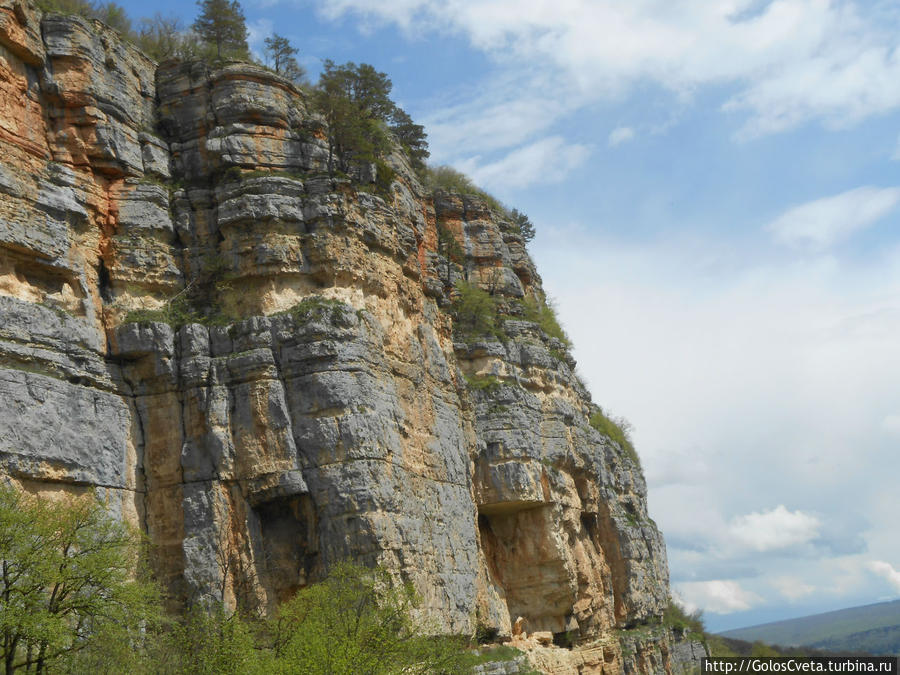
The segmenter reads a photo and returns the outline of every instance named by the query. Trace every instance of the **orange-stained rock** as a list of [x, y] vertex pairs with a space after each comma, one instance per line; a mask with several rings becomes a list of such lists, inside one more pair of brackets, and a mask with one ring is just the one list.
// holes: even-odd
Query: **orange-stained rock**
[[[526, 304], [543, 300], [540, 277], [510, 217], [477, 196], [425, 191], [399, 147], [386, 159], [397, 175], [389, 189], [378, 191], [369, 164], [357, 167], [354, 180], [329, 176], [325, 125], [294, 85], [253, 64], [154, 63], [101, 23], [41, 13], [18, 0], [0, 0], [0, 324], [0, 470], [26, 489], [44, 493], [98, 488], [112, 511], [144, 528], [155, 545], [154, 565], [173, 606], [200, 599], [271, 609], [346, 557], [384, 566], [397, 578], [412, 582], [423, 599], [422, 612], [449, 633], [472, 633], [477, 622], [527, 650], [532, 663], [546, 672], [592, 673], [674, 671], [678, 652], [663, 631], [632, 645], [620, 630], [659, 618], [668, 598], [668, 576], [662, 538], [646, 509], [646, 487], [640, 469], [621, 447], [588, 424], [595, 407], [577, 376], [566, 343], [542, 331]], [[495, 335], [464, 336], [448, 311], [458, 282], [464, 279], [492, 294], [500, 308]], [[462, 254], [447, 255], [448, 235]]]

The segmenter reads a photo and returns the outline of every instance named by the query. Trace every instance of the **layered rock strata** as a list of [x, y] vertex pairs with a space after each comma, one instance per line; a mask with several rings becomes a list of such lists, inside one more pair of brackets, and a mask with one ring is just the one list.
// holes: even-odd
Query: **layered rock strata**
[[[270, 608], [347, 557], [383, 566], [416, 586], [426, 614], [441, 631], [464, 633], [480, 628], [508, 636], [517, 617], [525, 617], [529, 631], [545, 631], [583, 646], [580, 665], [547, 666], [547, 672], [663, 672], [676, 664], [665, 636], [653, 641], [641, 662], [623, 651], [618, 631], [659, 617], [667, 601], [668, 581], [663, 539], [646, 512], [646, 488], [640, 469], [615, 442], [589, 426], [593, 407], [565, 344], [525, 318], [520, 299], [543, 297], [542, 285], [521, 237], [507, 217], [478, 198], [424, 190], [399, 150], [388, 159], [396, 174], [389, 190], [379, 190], [370, 167], [360, 166], [353, 179], [329, 176], [324, 124], [292, 84], [251, 64], [153, 63], [102, 23], [40, 13], [20, 0], [0, 0], [0, 398], [0, 471], [25, 489], [40, 493], [96, 490], [116, 513], [146, 530], [154, 546], [154, 564], [173, 605], [208, 600]], [[460, 334], [449, 312], [459, 278], [489, 290], [500, 304], [499, 330], [489, 337]], [[440, 233], [451, 235], [463, 257], [448, 255]]]

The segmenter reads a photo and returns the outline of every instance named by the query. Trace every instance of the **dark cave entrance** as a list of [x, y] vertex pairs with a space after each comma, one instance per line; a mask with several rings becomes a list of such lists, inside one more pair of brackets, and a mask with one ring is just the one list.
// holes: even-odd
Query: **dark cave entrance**
[[263, 583], [269, 592], [270, 597], [280, 604], [288, 600], [299, 590], [308, 584], [318, 561], [318, 551], [314, 510], [309, 495], [292, 495], [271, 500], [253, 507], [259, 520], [264, 558], [264, 576]]

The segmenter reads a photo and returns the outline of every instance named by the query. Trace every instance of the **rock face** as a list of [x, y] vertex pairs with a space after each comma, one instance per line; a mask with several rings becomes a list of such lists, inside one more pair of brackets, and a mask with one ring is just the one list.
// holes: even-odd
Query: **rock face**
[[[389, 190], [328, 175], [324, 125], [292, 85], [258, 66], [236, 63], [215, 69], [200, 63], [153, 63], [103, 24], [39, 12], [20, 0], [0, 0], [0, 434], [0, 471], [25, 489], [45, 493], [96, 489], [114, 512], [144, 528], [156, 548], [153, 561], [174, 605], [206, 599], [271, 608], [345, 557], [382, 565], [418, 588], [425, 612], [444, 632], [471, 633], [477, 625], [507, 637], [520, 615], [531, 632], [545, 631], [586, 646], [549, 658], [547, 672], [654, 672], [679, 668], [667, 635], [641, 645], [641, 659], [630, 659], [617, 632], [662, 615], [669, 592], [662, 536], [647, 515], [642, 471], [620, 446], [588, 424], [593, 408], [564, 343], [524, 317], [521, 298], [542, 298], [541, 281], [513, 224], [478, 197], [425, 192], [401, 152], [388, 158], [397, 174]], [[494, 294], [503, 309], [495, 336], [463, 336], [448, 312], [456, 281], [463, 277]], [[187, 298], [205, 303], [203, 321], [184, 315]], [[450, 258], [438, 233], [448, 233], [464, 255]]]

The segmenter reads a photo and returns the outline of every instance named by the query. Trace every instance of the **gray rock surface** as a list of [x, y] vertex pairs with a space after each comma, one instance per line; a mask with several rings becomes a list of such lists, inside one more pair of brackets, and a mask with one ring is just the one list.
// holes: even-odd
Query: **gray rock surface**
[[[589, 658], [621, 663], [616, 631], [660, 615], [669, 593], [664, 544], [646, 509], [646, 486], [640, 469], [622, 448], [588, 424], [594, 407], [565, 344], [527, 319], [522, 299], [542, 299], [541, 280], [510, 218], [476, 196], [425, 192], [399, 148], [386, 159], [397, 173], [390, 190], [375, 191], [369, 166], [359, 166], [354, 180], [328, 176], [324, 124], [290, 82], [252, 64], [153, 63], [100, 23], [40, 13], [13, 0], [0, 0], [1, 134], [9, 147], [0, 164], [0, 469], [25, 485], [48, 491], [98, 487], [114, 512], [142, 526], [156, 546], [154, 565], [173, 602], [202, 601], [270, 608], [323, 575], [334, 562], [349, 557], [386, 567], [397, 580], [411, 581], [423, 598], [422, 612], [446, 632], [470, 633], [478, 622], [508, 636], [518, 615], [526, 618], [532, 631], [568, 632], [579, 639], [610, 641]], [[500, 305], [499, 335], [471, 336], [454, 329], [451, 313], [455, 282], [465, 279], [492, 293]], [[691, 655], [662, 636], [652, 649], [661, 667]], [[454, 237], [465, 259], [448, 261], [438, 235]], [[479, 672], [519, 672], [506, 665]]]

